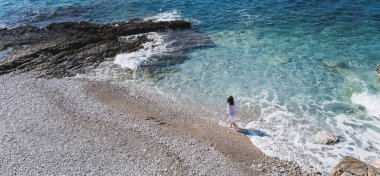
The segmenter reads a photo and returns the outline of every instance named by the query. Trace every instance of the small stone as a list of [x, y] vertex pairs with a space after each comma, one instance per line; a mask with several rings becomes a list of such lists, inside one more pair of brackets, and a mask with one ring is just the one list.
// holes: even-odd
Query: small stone
[[326, 131], [319, 131], [318, 133], [314, 135], [314, 140], [316, 143], [323, 144], [328, 144], [326, 145], [334, 144], [338, 139], [339, 138], [330, 132]]

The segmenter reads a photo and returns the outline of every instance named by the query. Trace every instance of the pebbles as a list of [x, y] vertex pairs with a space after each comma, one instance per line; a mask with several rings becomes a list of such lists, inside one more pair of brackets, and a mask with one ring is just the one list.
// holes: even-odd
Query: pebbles
[[76, 79], [36, 79], [27, 74], [0, 76], [1, 88], [0, 103], [1, 107], [0, 130], [0, 157], [5, 165], [0, 165], [0, 172], [5, 174], [28, 175], [84, 175], [205, 175], [240, 175], [239, 167], [215, 150], [210, 150], [209, 146], [201, 141], [193, 139], [190, 135], [173, 133], [162, 127], [169, 125], [161, 119], [151, 120], [140, 119], [100, 103], [97, 99], [83, 89], [86, 82]]
[[[114, 104], [104, 104], [91, 92], [86, 89], [93, 84], [100, 84], [96, 81], [89, 84], [88, 80], [72, 78], [56, 79], [35, 78], [29, 74], [20, 74], [18, 75], [6, 75], [0, 76], [0, 138], [0, 164], [0, 173], [20, 175], [162, 175], [249, 175], [245, 168], [249, 168], [259, 175], [305, 175], [300, 168], [291, 162], [283, 161], [276, 158], [252, 156], [253, 163], [235, 161], [225, 154], [219, 151], [222, 143], [208, 143], [203, 139], [195, 137], [187, 133], [175, 128], [174, 119], [185, 117], [182, 121], [192, 125], [195, 117], [208, 117], [210, 114], [198, 114], [186, 105], [181, 104], [169, 98], [164, 98], [138, 86], [126, 83], [121, 86], [116, 84], [106, 82], [106, 88], [112, 90], [115, 95], [129, 97], [125, 99], [135, 102], [135, 106], [144, 106], [145, 112], [139, 112], [136, 108], [132, 109], [133, 113], [116, 108], [119, 101]], [[152, 115], [148, 112], [158, 112]], [[138, 93], [139, 97], [133, 96]]]
[[291, 161], [284, 161], [274, 157], [266, 157], [263, 159], [257, 160], [252, 164], [252, 168], [260, 171], [264, 174], [271, 175], [292, 175], [296, 176], [307, 175], [297, 164]]

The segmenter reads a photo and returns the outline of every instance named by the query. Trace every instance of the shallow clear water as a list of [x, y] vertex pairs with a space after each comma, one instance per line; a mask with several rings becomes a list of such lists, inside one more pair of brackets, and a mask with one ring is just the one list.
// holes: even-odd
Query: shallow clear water
[[[212, 108], [218, 111], [224, 110], [225, 97], [234, 95], [240, 110], [259, 109], [258, 120], [246, 124], [246, 128], [255, 128], [266, 132], [272, 137], [251, 137], [252, 142], [268, 154], [298, 161], [302, 165], [312, 165], [327, 171], [344, 155], [351, 155], [363, 160], [369, 161], [380, 154], [380, 83], [374, 68], [380, 63], [380, 1], [284, 1], [249, 1], [245, 0], [235, 1], [201, 1], [197, 0], [189, 2], [177, 1], [137, 1], [133, 0], [115, 1], [93, 0], [82, 2], [76, 0], [54, 1], [0, 1], [0, 27], [11, 27], [28, 24], [43, 26], [53, 22], [82, 20], [102, 23], [127, 20], [136, 17], [160, 19], [172, 19], [181, 18], [193, 21], [195, 30], [211, 38], [216, 46], [186, 52], [187, 59], [184, 63], [172, 66], [177, 71], [167, 75], [154, 84], [165, 93], [192, 99], [209, 104], [218, 104]], [[341, 136], [341, 141], [332, 147], [313, 144], [312, 136], [320, 130], [328, 130]]]

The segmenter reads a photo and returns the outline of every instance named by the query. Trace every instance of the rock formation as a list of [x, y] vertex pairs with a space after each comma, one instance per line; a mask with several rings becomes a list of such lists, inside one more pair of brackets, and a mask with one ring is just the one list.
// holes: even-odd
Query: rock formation
[[345, 156], [339, 163], [339, 164], [334, 167], [331, 174], [333, 176], [379, 176], [380, 174], [380, 170], [357, 159], [349, 156]]
[[338, 139], [338, 137], [331, 133], [327, 131], [319, 131], [318, 133], [314, 135], [314, 140], [315, 142], [320, 144], [331, 145], [335, 143]]
[[49, 77], [57, 77], [72, 76], [76, 74], [85, 72], [89, 69], [94, 68], [106, 58], [113, 57], [118, 53], [135, 51], [141, 48], [144, 43], [150, 41], [145, 35], [141, 35], [135, 40], [131, 42], [120, 42], [118, 37], [156, 31], [164, 31], [172, 29], [187, 29], [191, 27], [190, 22], [181, 20], [160, 22], [147, 21], [143, 21], [139, 19], [135, 19], [125, 23], [101, 24], [97, 24], [86, 22], [75, 22], [53, 23], [44, 28], [38, 28], [30, 26], [23, 26], [12, 29], [0, 29], [0, 51], [4, 50], [11, 47], [14, 50], [2, 59], [0, 57], [0, 75], [15, 71], [22, 72], [33, 70], [39, 72], [40, 76]]

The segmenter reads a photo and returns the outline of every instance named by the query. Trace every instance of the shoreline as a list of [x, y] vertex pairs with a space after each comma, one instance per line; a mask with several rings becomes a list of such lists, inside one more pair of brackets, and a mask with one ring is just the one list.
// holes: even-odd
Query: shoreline
[[[36, 164], [44, 165], [46, 171], [41, 174], [59, 174], [63, 170], [67, 173], [78, 173], [85, 174], [82, 168], [90, 168], [90, 173], [119, 173], [139, 175], [151, 174], [166, 175], [208, 175], [212, 174], [223, 175], [235, 174], [240, 175], [307, 175], [294, 162], [284, 161], [265, 155], [251, 143], [248, 137], [221, 126], [205, 118], [213, 115], [185, 103], [164, 97], [156, 92], [144, 89], [132, 83], [120, 84], [108, 81], [98, 81], [73, 78], [54, 79], [38, 78], [25, 74], [5, 75], [0, 77], [1, 82], [4, 86], [2, 101], [4, 118], [7, 123], [2, 122], [2, 126], [12, 124], [17, 128], [3, 128], [3, 136], [15, 136], [3, 144], [4, 151], [1, 156], [9, 162], [17, 164], [20, 168], [16, 170], [18, 174], [27, 173], [38, 173], [38, 167], [30, 167]], [[24, 142], [32, 139], [43, 140], [30, 147], [24, 148], [25, 153], [17, 157], [11, 157], [8, 153], [17, 153], [21, 150], [14, 146], [23, 146]], [[4, 113], [15, 108], [30, 112], [20, 116]], [[39, 133], [27, 133], [24, 129], [35, 130], [27, 126], [32, 122], [38, 126]], [[28, 158], [29, 160], [20, 162], [16, 159], [35, 152], [37, 156]], [[106, 167], [92, 167], [86, 163], [104, 163]], [[12, 167], [3, 166], [2, 173], [12, 173]], [[62, 147], [75, 140], [80, 144], [75, 144], [70, 148]], [[68, 162], [78, 166], [71, 168], [62, 167]], [[46, 145], [59, 150], [51, 151], [46, 154]], [[25, 92], [14, 100], [15, 96], [9, 95]], [[25, 118], [21, 124], [14, 117]], [[128, 169], [121, 167], [121, 163], [128, 165]], [[48, 131], [53, 125], [57, 130]], [[69, 153], [69, 155], [57, 155], [60, 153]], [[152, 167], [151, 162], [158, 163]], [[51, 158], [55, 158], [54, 162], [50, 162]]]
[[[160, 127], [169, 129], [173, 133], [179, 133], [190, 134], [191, 137], [201, 141], [212, 148], [217, 150], [232, 161], [243, 167], [244, 171], [244, 175], [274, 175], [278, 174], [283, 175], [306, 175], [308, 174], [294, 162], [281, 160], [276, 157], [271, 157], [266, 155], [251, 142], [248, 136], [228, 128], [221, 125], [217, 115], [213, 112], [202, 109], [201, 105], [195, 105], [189, 102], [184, 102], [184, 99], [179, 100], [165, 97], [165, 95], [157, 92], [144, 85], [137, 85], [132, 81], [126, 84], [109, 81], [90, 81], [86, 86], [86, 90], [92, 93], [98, 100], [104, 104], [127, 113], [132, 113], [137, 117], [149, 121], [154, 124], [157, 123]], [[137, 90], [139, 96], [134, 96]], [[154, 106], [154, 108], [145, 108]], [[259, 164], [259, 167], [254, 166]], [[109, 87], [110, 84], [114, 86]]]
[[[152, 148], [159, 154], [142, 151], [141, 156], [152, 156], [160, 158], [168, 153], [175, 159], [156, 159], [159, 163], [163, 162], [169, 165], [173, 162], [178, 165], [177, 169], [165, 170], [166, 166], [158, 166], [160, 174], [199, 175], [206, 173], [212, 175], [277, 175], [300, 175], [304, 174], [301, 168], [291, 161], [282, 161], [276, 158], [266, 156], [252, 144], [248, 137], [221, 126], [216, 112], [212, 112], [197, 105], [184, 101], [175, 100], [159, 93], [130, 82], [122, 84], [108, 80], [91, 80], [72, 76], [95, 68], [106, 58], [124, 51], [135, 51], [150, 41], [145, 32], [175, 29], [182, 29], [185, 45], [186, 38], [195, 36], [203, 41], [195, 45], [190, 43], [188, 49], [209, 46], [213, 43], [209, 38], [193, 32], [186, 31], [190, 26], [190, 22], [184, 21], [159, 22], [134, 20], [124, 23], [110, 24], [97, 24], [85, 22], [78, 22], [54, 23], [42, 29], [30, 26], [20, 27], [2, 31], [3, 38], [0, 48], [15, 47], [13, 51], [0, 62], [0, 79], [4, 87], [2, 101], [4, 119], [9, 121], [5, 125], [16, 126], [17, 128], [4, 129], [3, 133], [12, 136], [3, 147], [5, 151], [18, 153], [20, 149], [13, 149], [42, 135], [46, 137], [42, 142], [51, 144], [52, 148], [61, 149], [67, 142], [62, 143], [53, 139], [61, 137], [63, 141], [73, 138], [79, 141], [79, 146], [73, 145], [75, 149], [61, 152], [68, 153], [73, 152], [77, 154], [56, 156], [59, 160], [64, 159], [71, 161], [78, 153], [88, 153], [88, 157], [92, 156], [91, 147], [96, 146], [103, 150], [108, 147], [117, 152], [119, 143], [105, 139], [102, 144], [95, 140], [101, 136], [106, 137], [114, 131], [121, 132], [129, 131], [129, 135], [111, 136], [119, 141], [123, 141], [122, 148], [141, 148], [143, 144], [148, 143], [160, 146]], [[129, 35], [139, 33], [144, 34], [131, 41], [124, 43], [116, 40], [118, 36]], [[45, 131], [41, 134], [29, 134], [24, 131], [35, 130], [27, 123], [31, 121], [36, 125], [43, 125], [38, 129]], [[124, 157], [151, 162], [150, 158], [132, 157], [133, 153], [125, 155], [121, 152], [122, 162], [132, 162]], [[40, 148], [45, 149], [40, 143], [23, 149], [35, 153]], [[24, 114], [14, 116], [8, 113], [7, 109], [16, 110], [21, 108]], [[132, 164], [131, 171], [137, 167], [141, 169], [131, 173], [134, 175], [142, 170], [143, 164]], [[183, 62], [186, 58], [171, 58], [170, 64]], [[106, 158], [115, 154], [113, 150], [99, 153]], [[142, 143], [136, 146], [126, 141], [130, 137]], [[50, 134], [46, 131], [52, 124], [59, 130]], [[32, 157], [29, 164], [22, 162], [22, 167], [27, 167], [37, 159]], [[84, 162], [93, 160], [85, 157], [74, 161], [78, 166], [77, 160]], [[37, 152], [42, 155], [43, 160], [48, 160], [51, 156]], [[73, 42], [71, 34], [88, 36], [77, 37]], [[11, 156], [4, 152], [3, 157], [13, 161]], [[82, 138], [86, 141], [92, 141], [92, 145], [83, 144]], [[155, 68], [151, 69], [147, 68], [147, 72], [155, 72]], [[22, 119], [23, 123], [18, 124], [17, 117]], [[37, 36], [36, 40], [22, 40], [23, 38], [31, 39]], [[168, 142], [161, 143], [161, 138], [165, 138]], [[150, 172], [154, 173], [155, 169], [147, 168]], [[61, 167], [63, 163], [57, 161], [57, 165]], [[103, 145], [109, 141], [112, 146]], [[151, 134], [152, 130], [161, 134]], [[100, 131], [94, 134], [90, 131]], [[83, 152], [82, 147], [88, 147]], [[20, 140], [13, 141], [21, 136]], [[51, 117], [59, 119], [49, 119]]]

